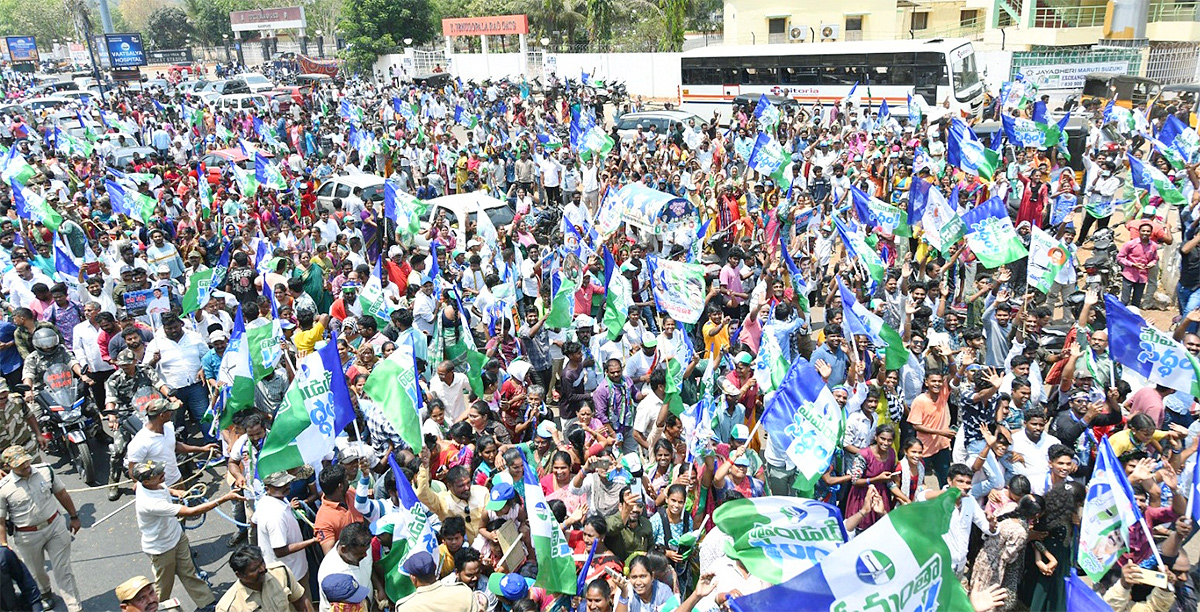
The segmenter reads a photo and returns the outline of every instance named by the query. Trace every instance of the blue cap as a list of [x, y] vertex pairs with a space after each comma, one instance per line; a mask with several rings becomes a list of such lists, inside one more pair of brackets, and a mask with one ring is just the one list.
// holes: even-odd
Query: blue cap
[[486, 509], [494, 511], [500, 511], [505, 505], [510, 500], [515, 496], [515, 490], [512, 484], [505, 482], [497, 482], [491, 489], [488, 503], [486, 505]]
[[368, 595], [368, 588], [357, 581], [354, 576], [342, 573], [336, 573], [328, 576], [321, 581], [321, 589], [326, 599], [331, 603], [347, 603], [356, 604], [362, 602]]
[[402, 567], [403, 572], [409, 575], [423, 578], [433, 576], [437, 571], [436, 566], [432, 557], [427, 551], [420, 551], [411, 555], [403, 562]]
[[499, 572], [495, 572], [489, 577], [488, 584], [488, 590], [494, 594], [512, 601], [520, 600], [526, 597], [534, 581], [518, 574], [514, 573], [510, 573], [504, 574]]

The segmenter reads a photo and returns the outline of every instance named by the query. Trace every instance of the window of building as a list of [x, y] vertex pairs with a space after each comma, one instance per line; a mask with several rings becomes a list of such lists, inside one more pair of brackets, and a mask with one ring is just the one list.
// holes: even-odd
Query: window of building
[[924, 30], [928, 28], [928, 23], [929, 13], [920, 12], [916, 12], [911, 15], [911, 29], [915, 31], [918, 30]]
[[964, 27], [977, 25], [979, 18], [979, 10], [960, 10], [960, 26]]

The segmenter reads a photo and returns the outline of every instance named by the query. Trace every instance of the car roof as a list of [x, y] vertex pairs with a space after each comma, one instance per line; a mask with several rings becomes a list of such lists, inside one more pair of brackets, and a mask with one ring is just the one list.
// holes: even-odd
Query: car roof
[[[210, 150], [206, 154], [216, 155], [234, 163], [239, 163], [249, 159], [242, 151], [240, 147], [232, 147], [223, 149]], [[271, 158], [275, 156], [271, 151], [264, 149], [257, 150], [262, 152], [266, 158]]]
[[429, 203], [446, 208], [467, 212], [471, 212], [507, 206], [506, 202], [493, 197], [481, 192], [471, 192], [467, 193], [455, 194], [443, 196], [429, 200]]
[[355, 187], [366, 187], [380, 185], [386, 182], [384, 178], [374, 174], [350, 174], [331, 177], [327, 182], [333, 182], [345, 184]]
[[111, 155], [114, 157], [118, 157], [135, 153], [151, 153], [155, 151], [153, 148], [144, 146], [135, 146], [133, 147], [123, 147], [114, 149]]

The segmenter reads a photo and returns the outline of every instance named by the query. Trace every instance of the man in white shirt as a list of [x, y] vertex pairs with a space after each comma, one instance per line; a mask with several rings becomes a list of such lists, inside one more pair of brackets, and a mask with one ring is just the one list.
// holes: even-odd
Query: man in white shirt
[[961, 491], [947, 532], [943, 537], [950, 551], [952, 566], [956, 574], [960, 577], [966, 566], [971, 526], [973, 522], [985, 535], [996, 535], [996, 517], [987, 513], [970, 494], [973, 475], [972, 470], [964, 464], [955, 464], [950, 467], [948, 487], [939, 491], [923, 491], [917, 495], [921, 501], [932, 499], [948, 491], [952, 487]]
[[177, 404], [162, 398], [149, 402], [146, 408], [146, 421], [140, 431], [132, 438], [127, 447], [126, 458], [130, 471], [136, 464], [148, 461], [156, 461], [165, 467], [165, 486], [171, 486], [179, 482], [182, 478], [176, 458], [176, 453], [216, 452], [219, 448], [215, 443], [202, 447], [197, 447], [177, 441], [172, 418]]
[[421, 288], [413, 298], [413, 313], [415, 326], [431, 340], [436, 330], [436, 318], [438, 314], [437, 303], [433, 295], [433, 280], [426, 277], [423, 281]]
[[600, 184], [598, 178], [598, 169], [595, 164], [594, 158], [589, 157], [581, 171], [581, 179], [584, 204], [593, 215], [598, 207]]
[[263, 478], [266, 495], [257, 501], [254, 514], [257, 525], [258, 544], [267, 563], [280, 562], [287, 566], [300, 584], [307, 584], [309, 569], [305, 552], [306, 548], [318, 543], [318, 538], [314, 537], [304, 540], [297, 520], [288, 501], [284, 499], [295, 477], [286, 471], [280, 471], [268, 475]]
[[1026, 412], [1024, 426], [1022, 430], [1014, 434], [1011, 452], [1020, 459], [1013, 462], [1013, 472], [1027, 477], [1030, 483], [1032, 492], [1043, 496], [1049, 488], [1050, 468], [1048, 454], [1050, 446], [1061, 443], [1057, 438], [1044, 432], [1047, 425], [1047, 417], [1043, 408], [1035, 407]]
[[91, 386], [93, 397], [97, 406], [105, 406], [105, 392], [104, 383], [114, 370], [114, 366], [102, 358], [99, 348], [98, 340], [101, 330], [96, 322], [96, 318], [102, 312], [100, 304], [93, 302], [87, 302], [83, 308], [84, 320], [73, 328], [72, 339], [72, 354], [86, 366], [87, 371], [94, 382]]
[[54, 284], [47, 276], [38, 269], [33, 267], [28, 261], [20, 261], [15, 264], [13, 269], [5, 274], [0, 282], [0, 291], [6, 294], [12, 308], [28, 307], [35, 299], [32, 289], [34, 284], [43, 283], [48, 287]]
[[172, 502], [170, 492], [164, 483], [165, 471], [163, 464], [153, 461], [146, 461], [133, 466], [133, 478], [138, 481], [135, 492], [135, 507], [138, 525], [141, 535], [141, 546], [152, 562], [156, 591], [160, 600], [170, 599], [177, 576], [199, 610], [212, 605], [217, 601], [207, 583], [198, 576], [192, 557], [189, 540], [178, 519], [207, 513], [227, 501], [242, 498], [235, 492], [231, 491], [216, 499], [194, 506], [186, 506]]
[[[372, 585], [372, 561], [368, 553], [371, 543], [371, 532], [365, 523], [359, 522], [347, 525], [339, 534], [335, 548], [325, 555], [318, 570], [318, 584], [323, 583], [326, 577], [336, 574], [350, 574], [362, 585]], [[329, 612], [331, 607], [323, 588], [320, 592], [320, 612]], [[396, 519], [401, 515], [393, 513], [390, 517], [384, 517], [380, 520]], [[375, 589], [368, 589], [368, 599], [373, 600]], [[377, 583], [376, 588], [381, 589], [382, 585]]]
[[[666, 377], [665, 372], [658, 371], [651, 374], [648, 384], [649, 393], [638, 403], [635, 413], [633, 427], [630, 433], [623, 441], [622, 452], [639, 452], [643, 455], [648, 455], [652, 447], [652, 434], [663, 408], [665, 396]], [[632, 438], [633, 444], [629, 443]]]
[[[162, 332], [158, 334], [147, 344], [143, 363], [150, 366], [157, 366], [162, 380], [171, 389], [172, 395], [183, 403], [183, 407], [193, 420], [207, 443], [216, 441], [200, 423], [208, 405], [208, 392], [203, 380], [201, 361], [208, 350], [206, 342], [195, 332], [184, 329], [182, 322], [176, 315], [163, 315]], [[176, 424], [183, 428], [183, 414]]]
[[453, 423], [465, 418], [467, 407], [467, 399], [466, 394], [469, 387], [469, 382], [465, 374], [454, 371], [451, 361], [443, 361], [437, 368], [437, 376], [429, 383], [429, 394], [443, 402], [445, 419], [449, 423]]

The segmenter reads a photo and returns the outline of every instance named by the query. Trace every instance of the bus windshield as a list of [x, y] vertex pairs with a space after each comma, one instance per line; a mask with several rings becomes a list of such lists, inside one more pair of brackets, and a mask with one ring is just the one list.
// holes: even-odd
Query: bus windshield
[[961, 101], [970, 98], [964, 93], [975, 87], [980, 81], [972, 46], [968, 44], [958, 48], [949, 54], [953, 86], [956, 98]]

